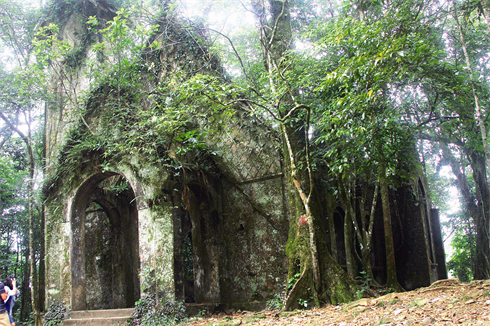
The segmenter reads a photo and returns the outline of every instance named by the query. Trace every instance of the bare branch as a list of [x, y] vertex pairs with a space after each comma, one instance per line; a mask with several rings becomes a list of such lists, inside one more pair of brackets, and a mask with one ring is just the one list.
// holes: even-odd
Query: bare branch
[[454, 117], [450, 116], [446, 117], [438, 117], [430, 118], [430, 115], [429, 118], [425, 121], [419, 123], [416, 127], [417, 128], [421, 127], [430, 123], [431, 122], [440, 120], [443, 121], [448, 121], [456, 119], [460, 119], [460, 117]]
[[9, 119], [1, 110], [0, 113], [0, 117], [7, 125], [11, 130], [17, 133], [26, 144], [27, 146], [29, 145], [29, 141], [26, 135], [19, 130]]
[[237, 99], [224, 104], [227, 106], [229, 106], [235, 103], [244, 103], [244, 102], [249, 105], [254, 105], [260, 107], [265, 110], [272, 116], [274, 120], [281, 122], [283, 122], [283, 119], [278, 118], [272, 110], [266, 106], [249, 99]]
[[208, 29], [218, 34], [227, 39], [231, 46], [235, 54], [235, 55], [239, 61], [242, 68], [244, 74], [247, 80], [247, 81], [251, 82], [250, 81], [249, 77], [245, 68], [242, 60], [232, 41], [229, 37], [222, 33], [218, 31], [213, 29]]
[[433, 135], [421, 132], [418, 135], [419, 139], [426, 140], [443, 143], [446, 144], [454, 144], [460, 147], [464, 147], [465, 143], [462, 141], [458, 139], [452, 138], [448, 138], [442, 135]]
[[[5, 135], [4, 134], [2, 141], [0, 143], [0, 150], [5, 144], [5, 143], [9, 141], [12, 134], [13, 133], [9, 132]], [[2, 134], [7, 131], [5, 130], [10, 130], [10, 129], [7, 125], [0, 130], [0, 134]]]

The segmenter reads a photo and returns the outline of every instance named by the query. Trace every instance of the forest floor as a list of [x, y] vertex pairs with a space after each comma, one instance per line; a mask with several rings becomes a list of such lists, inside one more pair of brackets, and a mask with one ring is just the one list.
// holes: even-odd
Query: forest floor
[[346, 304], [326, 306], [309, 310], [298, 310], [289, 312], [279, 311], [246, 312], [224, 313], [200, 317], [190, 321], [185, 325], [194, 326], [254, 325], [330, 325], [334, 326], [375, 325], [490, 325], [490, 280], [467, 283], [461, 283], [456, 279], [437, 281], [429, 287], [423, 288], [408, 292], [390, 294], [375, 298], [366, 298]]

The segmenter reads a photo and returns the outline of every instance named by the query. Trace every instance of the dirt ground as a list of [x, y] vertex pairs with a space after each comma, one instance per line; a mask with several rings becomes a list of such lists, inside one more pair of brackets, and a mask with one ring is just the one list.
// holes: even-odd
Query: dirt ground
[[241, 312], [206, 316], [193, 319], [187, 325], [191, 326], [258, 325], [330, 325], [334, 326], [375, 325], [490, 325], [490, 280], [467, 283], [461, 283], [456, 279], [437, 281], [429, 287], [402, 293], [393, 293], [377, 298], [362, 299], [348, 304], [336, 305], [328, 305], [324, 307], [310, 310], [300, 310], [289, 312], [272, 311], [252, 312]]

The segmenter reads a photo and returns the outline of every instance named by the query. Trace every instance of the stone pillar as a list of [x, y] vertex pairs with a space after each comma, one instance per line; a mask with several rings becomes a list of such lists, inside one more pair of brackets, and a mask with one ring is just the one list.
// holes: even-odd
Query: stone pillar
[[397, 266], [397, 274], [399, 282], [406, 290], [412, 290], [416, 288], [423, 287], [430, 285], [431, 271], [429, 252], [430, 252], [427, 230], [428, 228], [424, 220], [425, 214], [425, 206], [418, 201], [411, 186], [404, 186], [399, 188], [396, 193], [398, 205], [398, 212], [403, 228], [403, 232], [394, 233], [395, 240], [395, 244], [399, 249], [396, 254]]
[[72, 218], [71, 225], [72, 240], [71, 253], [71, 285], [72, 289], [71, 300], [71, 309], [75, 311], [87, 309], [86, 294], [85, 256], [85, 229], [84, 231], [85, 223], [85, 218], [79, 210], [76, 210], [76, 212]]
[[445, 254], [444, 245], [442, 237], [439, 214], [439, 209], [430, 209], [430, 216], [432, 228], [432, 232], [433, 232], [432, 236], [434, 244], [435, 258], [435, 263], [437, 263], [437, 271], [438, 279], [446, 279], [448, 278], [445, 259]]

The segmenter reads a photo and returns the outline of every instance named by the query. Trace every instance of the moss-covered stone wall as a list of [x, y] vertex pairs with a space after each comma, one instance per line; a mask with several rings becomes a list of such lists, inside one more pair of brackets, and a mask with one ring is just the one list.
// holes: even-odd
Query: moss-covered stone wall
[[[46, 186], [46, 234], [47, 302], [64, 301], [74, 310], [112, 308], [133, 305], [128, 300], [138, 300], [134, 296], [153, 292], [168, 298], [183, 299], [187, 297], [189, 302], [206, 302], [225, 303], [234, 307], [260, 307], [274, 294], [282, 291], [287, 277], [287, 261], [284, 250], [288, 229], [287, 203], [284, 196], [284, 175], [274, 137], [263, 124], [249, 120], [237, 107], [234, 118], [222, 123], [197, 118], [192, 125], [202, 133], [206, 149], [196, 149], [176, 158], [171, 144], [168, 151], [144, 141], [128, 151], [118, 151], [119, 139], [132, 130], [136, 111], [146, 111], [151, 104], [166, 100], [152, 93], [159, 85], [171, 83], [176, 78], [183, 82], [197, 72], [223, 75], [216, 57], [207, 54], [199, 38], [203, 36], [197, 28], [193, 37], [172, 17], [161, 24], [161, 48], [146, 57], [148, 69], [141, 70], [141, 83], [124, 90], [124, 97], [111, 86], [102, 86], [91, 91], [82, 104], [75, 96], [93, 88], [86, 76], [89, 68], [81, 62], [67, 74], [57, 74], [52, 85], [59, 97], [48, 105], [46, 119], [47, 156], [49, 177]], [[74, 12], [60, 22], [61, 37], [79, 45], [77, 37], [86, 33], [82, 16]], [[115, 199], [116, 185], [106, 186], [114, 177], [124, 179], [133, 198], [125, 201]], [[192, 264], [185, 266], [182, 247], [188, 233], [192, 239]], [[110, 282], [107, 273], [110, 267], [124, 259], [131, 260], [127, 268], [115, 272]], [[101, 285], [105, 292], [113, 291], [111, 300], [94, 292], [92, 286]], [[116, 219], [137, 219], [137, 223], [124, 224], [132, 231], [123, 230], [118, 223]], [[85, 43], [85, 60], [96, 55], [89, 43]], [[184, 279], [184, 267], [191, 268], [192, 281]], [[128, 108], [114, 105], [123, 101], [133, 101]], [[134, 248], [138, 255], [122, 252], [123, 248]], [[124, 285], [131, 287], [130, 282], [139, 288], [124, 292]], [[102, 138], [110, 140], [111, 152], [107, 150], [108, 145]], [[170, 135], [164, 142], [172, 143], [174, 136]], [[120, 248], [109, 242], [118, 240]], [[99, 262], [112, 254], [110, 261]]]
[[[76, 310], [132, 306], [139, 297], [148, 293], [193, 303], [216, 303], [226, 307], [251, 309], [262, 307], [267, 300], [284, 291], [288, 276], [294, 279], [301, 272], [299, 261], [311, 259], [307, 229], [297, 223], [304, 209], [287, 174], [279, 136], [270, 126], [255, 119], [239, 105], [224, 113], [211, 107], [213, 103], [195, 100], [198, 107], [190, 117], [179, 111], [188, 120], [176, 126], [168, 122], [173, 116], [166, 111], [173, 97], [184, 107], [189, 100], [187, 87], [198, 87], [188, 82], [197, 76], [200, 83], [212, 87], [215, 80], [226, 89], [227, 79], [217, 57], [208, 51], [203, 30], [191, 24], [185, 26], [175, 16], [165, 12], [159, 20], [157, 31], [147, 44], [158, 42], [158, 47], [142, 52], [137, 63], [126, 70], [112, 70], [106, 80], [94, 85], [89, 62], [105, 55], [94, 49], [94, 43], [105, 41], [99, 29], [89, 30], [85, 21], [89, 15], [97, 15], [105, 22], [117, 14], [108, 1], [99, 1], [97, 8], [89, 4], [69, 11], [65, 0], [55, 0], [63, 10], [60, 19], [60, 36], [75, 47], [69, 58], [53, 62], [53, 89], [57, 96], [48, 104], [46, 112], [47, 181], [44, 189], [46, 197], [46, 291], [48, 303], [62, 300]], [[397, 185], [390, 195], [399, 279], [406, 288], [427, 285], [434, 277], [434, 243], [429, 213], [432, 207], [418, 176]], [[315, 210], [322, 269], [329, 272], [336, 282], [346, 276], [338, 266], [321, 256], [329, 250], [340, 264], [345, 264], [347, 253], [344, 240], [345, 209], [334, 197], [329, 185], [318, 181], [317, 190], [322, 199]], [[378, 199], [371, 256], [377, 280], [381, 283], [386, 279], [381, 203]], [[120, 83], [117, 73], [132, 75], [130, 82]], [[98, 285], [112, 295], [102, 296], [91, 289]], [[373, 189], [365, 185], [363, 192], [372, 194]]]

